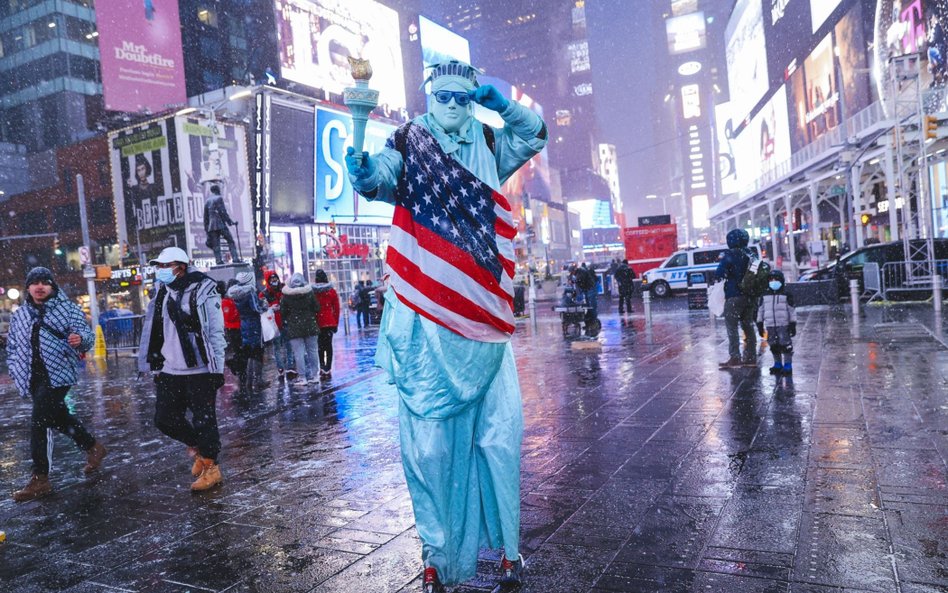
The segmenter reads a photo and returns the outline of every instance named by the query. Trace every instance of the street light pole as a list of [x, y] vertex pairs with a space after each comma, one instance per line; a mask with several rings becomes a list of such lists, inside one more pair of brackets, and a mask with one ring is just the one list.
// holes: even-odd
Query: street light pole
[[76, 176], [76, 184], [78, 196], [79, 208], [83, 245], [89, 255], [89, 260], [83, 264], [83, 274], [87, 282], [87, 288], [90, 301], [89, 308], [93, 328], [98, 327], [99, 314], [97, 297], [95, 284], [95, 280], [93, 251], [91, 245], [84, 187], [84, 177], [80, 174]]

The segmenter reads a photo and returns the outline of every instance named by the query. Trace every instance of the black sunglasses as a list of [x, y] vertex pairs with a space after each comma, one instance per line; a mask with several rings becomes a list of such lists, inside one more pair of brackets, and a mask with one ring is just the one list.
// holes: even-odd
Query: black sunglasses
[[458, 106], [465, 106], [469, 104], [471, 100], [470, 95], [466, 92], [462, 92], [442, 90], [432, 93], [438, 103], [444, 104], [448, 104], [453, 97]]

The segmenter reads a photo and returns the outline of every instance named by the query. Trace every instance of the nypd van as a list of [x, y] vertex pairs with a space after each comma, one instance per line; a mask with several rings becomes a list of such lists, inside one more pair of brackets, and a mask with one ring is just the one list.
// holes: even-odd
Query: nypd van
[[[663, 297], [670, 296], [673, 292], [686, 290], [688, 273], [696, 271], [714, 271], [717, 267], [720, 259], [728, 249], [727, 245], [713, 245], [705, 247], [677, 251], [668, 257], [659, 267], [649, 270], [642, 275], [643, 289], [650, 290], [652, 295], [656, 297]], [[761, 258], [761, 252], [758, 244], [748, 246]]]

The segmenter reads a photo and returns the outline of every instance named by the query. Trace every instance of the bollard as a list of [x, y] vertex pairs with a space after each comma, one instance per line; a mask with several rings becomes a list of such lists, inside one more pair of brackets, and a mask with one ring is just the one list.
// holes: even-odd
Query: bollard
[[95, 338], [93, 352], [93, 359], [106, 359], [107, 355], [107, 349], [103, 331], [101, 325], [95, 324]]
[[643, 294], [643, 310], [646, 320], [646, 325], [651, 325], [652, 320], [651, 317], [651, 311], [650, 307], [651, 299], [650, 291], [645, 291]]
[[933, 278], [933, 302], [934, 312], [939, 315], [942, 311], [943, 301], [943, 284], [944, 280], [941, 275], [936, 273]]
[[858, 319], [860, 311], [860, 300], [859, 281], [856, 279], [850, 279], [850, 292], [852, 308], [854, 319]]

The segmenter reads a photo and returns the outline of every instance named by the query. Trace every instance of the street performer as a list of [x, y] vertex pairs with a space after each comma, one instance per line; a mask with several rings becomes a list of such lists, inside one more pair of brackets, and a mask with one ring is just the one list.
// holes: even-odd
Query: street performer
[[[519, 551], [520, 496], [519, 489], [520, 454], [523, 426], [520, 389], [511, 345], [515, 227], [509, 202], [499, 193], [502, 184], [547, 143], [547, 128], [539, 116], [504, 96], [492, 85], [479, 86], [475, 67], [453, 60], [433, 66], [430, 76], [429, 112], [396, 129], [381, 152], [374, 155], [347, 150], [347, 165], [354, 188], [366, 198], [386, 201], [396, 206], [387, 255], [391, 290], [386, 291], [376, 361], [387, 373], [399, 392], [400, 440], [403, 464], [422, 547], [425, 593], [437, 593], [474, 576], [479, 547], [503, 548], [500, 583], [507, 588], [522, 583], [523, 559]], [[505, 127], [495, 130], [473, 118], [473, 101], [500, 114]]]

